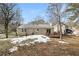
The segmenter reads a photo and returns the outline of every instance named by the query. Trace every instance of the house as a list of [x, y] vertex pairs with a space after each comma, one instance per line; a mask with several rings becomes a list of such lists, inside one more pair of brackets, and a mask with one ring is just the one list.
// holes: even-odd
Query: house
[[54, 29], [53, 26], [52, 26], [49, 24], [24, 24], [26, 25], [22, 25], [17, 28], [17, 31], [18, 35], [34, 35], [32, 34], [41, 35], [41, 34], [44, 35], [48, 35], [52, 33], [53, 33]]
[[[62, 23], [61, 22], [62, 34], [64, 34], [66, 29], [68, 29], [68, 26], [66, 24]], [[56, 33], [60, 31], [58, 22], [57, 24], [52, 25], [54, 29], [54, 33], [55, 31]]]
[[[18, 35], [35, 35], [33, 34], [40, 35], [47, 35], [51, 34], [55, 32], [58, 32], [59, 31], [59, 27], [57, 26], [60, 24], [49, 25], [51, 24], [26, 24], [22, 25], [17, 28], [17, 31]], [[66, 25], [62, 23], [61, 25], [62, 29], [62, 34], [64, 34], [64, 32], [67, 27]]]

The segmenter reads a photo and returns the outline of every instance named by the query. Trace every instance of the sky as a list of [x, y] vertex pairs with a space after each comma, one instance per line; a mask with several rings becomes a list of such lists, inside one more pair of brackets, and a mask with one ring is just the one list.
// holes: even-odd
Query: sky
[[18, 4], [18, 5], [22, 12], [21, 11], [22, 15], [22, 16], [24, 20], [23, 22], [26, 23], [30, 22], [34, 20], [35, 20], [36, 17], [39, 16], [43, 17], [47, 22], [47, 15], [46, 11], [47, 13], [48, 4], [44, 3], [20, 3], [22, 4]]
[[[24, 20], [23, 21], [24, 25], [25, 24], [29, 22], [34, 21], [36, 17], [41, 16], [43, 18], [44, 18], [45, 21], [48, 21], [49, 19], [47, 13], [48, 8], [48, 4], [46, 3], [19, 3], [18, 6], [21, 10], [22, 11], [21, 14]], [[61, 10], [64, 11], [66, 7], [67, 4], [63, 3], [63, 6]]]

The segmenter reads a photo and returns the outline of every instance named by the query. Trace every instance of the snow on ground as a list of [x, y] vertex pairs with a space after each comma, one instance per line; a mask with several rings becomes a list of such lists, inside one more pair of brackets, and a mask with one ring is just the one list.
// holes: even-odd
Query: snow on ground
[[15, 38], [11, 39], [11, 43], [16, 45], [14, 47], [9, 49], [9, 52], [13, 52], [18, 50], [18, 47], [16, 46], [22, 46], [26, 45], [35, 44], [35, 42], [39, 42], [38, 43], [42, 42], [46, 43], [46, 42], [50, 41], [50, 38], [46, 36], [42, 35], [28, 35], [30, 36], [26, 36]]
[[13, 52], [18, 50], [18, 47], [14, 46], [8, 50], [11, 52]]
[[20, 37], [11, 39], [11, 43], [15, 44], [19, 43], [18, 44], [25, 40], [26, 40], [26, 36], [22, 36], [24, 37]]
[[60, 41], [57, 42], [64, 44], [70, 44], [68, 42]]
[[38, 43], [43, 42], [47, 42], [49, 39], [49, 37], [42, 35], [33, 35], [25, 37], [28, 39], [37, 39], [33, 42], [40, 42]]
[[[49, 41], [50, 38], [46, 36], [42, 35], [28, 35], [30, 36], [26, 36], [15, 38], [11, 39], [11, 43], [16, 44], [24, 45], [21, 43], [24, 41], [28, 41], [28, 43], [25, 42], [24, 44], [27, 45], [29, 45], [29, 43], [34, 44], [36, 42], [40, 42], [38, 43], [42, 42], [47, 43], [45, 42]], [[31, 41], [30, 42], [30, 40], [31, 40]], [[32, 40], [33, 40], [33, 41], [32, 42]]]

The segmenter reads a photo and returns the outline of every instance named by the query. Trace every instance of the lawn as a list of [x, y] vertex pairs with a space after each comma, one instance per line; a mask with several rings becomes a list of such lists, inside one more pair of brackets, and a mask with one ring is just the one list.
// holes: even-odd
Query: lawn
[[79, 44], [60, 44], [56, 41], [51, 41], [53, 42], [43, 43], [36, 43], [35, 45], [25, 46], [19, 47], [18, 51], [17, 51], [11, 54], [13, 55], [17, 55], [20, 56], [18, 55], [23, 56], [71, 56], [69, 55], [74, 56], [72, 55], [76, 56], [74, 55], [79, 55]]
[[4, 40], [6, 41], [0, 41], [0, 55], [6, 55], [7, 54], [8, 55], [10, 47], [11, 49], [13, 45], [14, 44], [11, 44], [9, 40]]
[[11, 53], [7, 50], [13, 46], [9, 41], [2, 41], [0, 44], [0, 55], [6, 55], [19, 56], [79, 56], [79, 42], [78, 44], [79, 40], [79, 37], [71, 36], [65, 36], [64, 38], [63, 36], [63, 41], [70, 43], [68, 44], [62, 44], [58, 42], [60, 40], [57, 38], [51, 38], [51, 41], [50, 41], [46, 43], [38, 43], [32, 44], [28, 46], [27, 45], [23, 46], [18, 46], [18, 50]]

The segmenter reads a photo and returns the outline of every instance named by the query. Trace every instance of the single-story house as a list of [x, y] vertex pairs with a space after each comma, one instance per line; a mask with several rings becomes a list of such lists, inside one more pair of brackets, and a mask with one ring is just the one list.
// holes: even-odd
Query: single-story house
[[[51, 34], [55, 32], [58, 32], [59, 31], [58, 26], [58, 24], [53, 25], [47, 24], [26, 24], [19, 26], [17, 29], [18, 36], [19, 35], [34, 35], [32, 34], [40, 35], [47, 35]], [[64, 24], [61, 24], [62, 28], [62, 32], [64, 35], [64, 30], [68, 27]]]
[[48, 24], [37, 24], [39, 25], [33, 24], [35, 25], [31, 24], [24, 24], [26, 25], [22, 25], [17, 28], [17, 31], [18, 35], [29, 35], [33, 34], [42, 35], [40, 34], [45, 35], [53, 33], [54, 29], [53, 26], [52, 26]]

